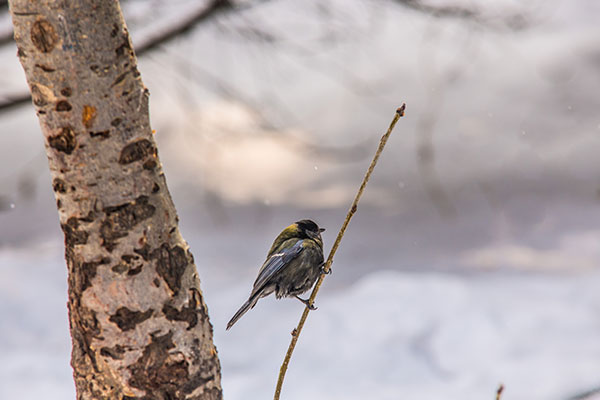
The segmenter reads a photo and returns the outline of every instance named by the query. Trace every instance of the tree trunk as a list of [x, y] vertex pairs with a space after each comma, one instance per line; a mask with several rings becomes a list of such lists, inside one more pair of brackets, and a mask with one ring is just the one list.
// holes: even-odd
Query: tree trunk
[[167, 188], [149, 122], [148, 95], [136, 66], [136, 60], [118, 2], [114, 0], [94, 1], [10, 0], [10, 7], [19, 57], [25, 72], [44, 137], [61, 226], [64, 233], [69, 288], [68, 305], [73, 349], [71, 359], [78, 399], [222, 399], [219, 362], [212, 338], [212, 331], [192, 255], [178, 229], [178, 217]]

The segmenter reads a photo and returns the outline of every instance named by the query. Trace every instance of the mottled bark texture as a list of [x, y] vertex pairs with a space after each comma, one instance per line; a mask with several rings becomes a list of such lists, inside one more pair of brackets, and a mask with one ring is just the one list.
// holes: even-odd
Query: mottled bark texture
[[10, 5], [19, 57], [25, 71], [45, 141], [61, 225], [64, 232], [69, 286], [68, 305], [73, 348], [72, 363], [78, 399], [221, 399], [220, 366], [212, 338], [212, 331], [192, 256], [178, 229], [178, 218], [167, 188], [149, 122], [148, 93], [140, 78], [135, 57], [118, 2], [114, 0], [92, 1], [11, 0]]

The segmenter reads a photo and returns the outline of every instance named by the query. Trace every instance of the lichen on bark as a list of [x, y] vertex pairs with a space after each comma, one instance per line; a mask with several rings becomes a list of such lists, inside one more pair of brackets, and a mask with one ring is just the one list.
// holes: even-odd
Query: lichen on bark
[[150, 126], [148, 110], [148, 92], [141, 80], [131, 42], [117, 1], [96, 2], [91, 0], [70, 2], [10, 0], [10, 6], [19, 58], [24, 68], [44, 138], [61, 225], [64, 235], [69, 287], [68, 306], [73, 349], [71, 360], [78, 399], [222, 399], [219, 361], [212, 340], [212, 331], [192, 255], [177, 226], [177, 215], [167, 187]]

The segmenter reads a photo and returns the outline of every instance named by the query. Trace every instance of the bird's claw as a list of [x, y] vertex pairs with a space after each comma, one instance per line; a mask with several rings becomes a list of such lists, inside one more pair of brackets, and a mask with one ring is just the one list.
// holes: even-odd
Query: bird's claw
[[320, 273], [326, 275], [328, 275], [332, 273], [332, 269], [331, 267], [327, 270], [325, 270], [325, 263], [326, 265], [325, 261], [320, 267]]
[[302, 302], [309, 310], [313, 311], [318, 309], [319, 308], [315, 306], [310, 304], [309, 299], [303, 299], [297, 296], [295, 296], [298, 300]]

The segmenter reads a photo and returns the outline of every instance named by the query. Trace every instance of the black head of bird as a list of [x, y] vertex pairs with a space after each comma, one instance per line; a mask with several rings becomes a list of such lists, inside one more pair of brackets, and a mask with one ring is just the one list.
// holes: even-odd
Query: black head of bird
[[231, 328], [248, 310], [254, 307], [259, 299], [274, 292], [278, 299], [285, 297], [295, 297], [311, 308], [307, 300], [301, 299], [298, 295], [304, 293], [313, 286], [322, 270], [323, 264], [323, 244], [321, 234], [325, 229], [321, 228], [312, 220], [304, 219], [291, 224], [282, 231], [273, 242], [266, 259], [259, 272], [248, 300], [243, 304], [228, 323], [227, 329]]

